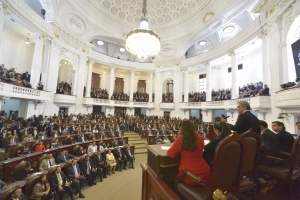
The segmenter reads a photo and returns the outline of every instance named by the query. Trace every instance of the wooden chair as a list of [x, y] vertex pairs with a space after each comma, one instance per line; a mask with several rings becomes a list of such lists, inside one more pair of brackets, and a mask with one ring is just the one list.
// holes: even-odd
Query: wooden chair
[[66, 143], [71, 140], [71, 137], [69, 136], [68, 135], [65, 139], [64, 144], [68, 144]]
[[5, 200], [10, 199], [11, 196], [14, 189], [19, 187], [17, 186], [13, 186], [11, 187], [5, 192], [1, 195], [0, 200]]
[[8, 142], [11, 138], [11, 135], [8, 135], [7, 137], [3, 139], [3, 146], [7, 146]]
[[[215, 153], [210, 180], [206, 181], [195, 175], [190, 172], [183, 170], [183, 177], [179, 180], [176, 181], [176, 188], [179, 193], [185, 198], [191, 200], [212, 200], [213, 193], [216, 189], [220, 189], [225, 195], [227, 199], [235, 199], [239, 194], [240, 184], [242, 177], [242, 170], [245, 153], [245, 146], [244, 139], [238, 136], [235, 131], [232, 135], [228, 136], [221, 141], [216, 148]], [[200, 184], [200, 186], [192, 186], [184, 183], [180, 181], [184, 176], [188, 176], [193, 181]]]
[[18, 144], [14, 149], [13, 155], [15, 156], [13, 157], [18, 157], [18, 151], [21, 151], [23, 148], [24, 150], [24, 148], [23, 144]]
[[252, 130], [254, 129], [250, 129], [250, 130], [242, 134], [241, 137], [244, 138], [245, 143], [246, 147], [245, 158], [243, 172], [243, 177], [240, 188], [240, 193], [251, 191], [252, 193], [252, 199], [255, 199], [256, 189], [257, 183], [257, 179], [258, 165], [261, 146], [262, 141], [260, 135], [259, 135]]
[[14, 168], [13, 173], [13, 177], [16, 182], [17, 178], [17, 177], [21, 170], [23, 170], [25, 168], [25, 164], [28, 162], [23, 160], [22, 162], [21, 162]]
[[258, 170], [263, 173], [268, 174], [274, 177], [287, 181], [289, 185], [289, 199], [291, 199], [291, 197], [293, 186], [293, 182], [299, 178], [300, 176], [300, 172], [299, 168], [300, 162], [300, 136], [299, 134], [294, 142], [291, 154], [289, 159], [285, 159], [273, 157], [269, 156], [261, 155], [262, 158], [278, 162], [278, 165], [263, 164], [259, 164]]
[[216, 133], [215, 133], [213, 128], [214, 124], [209, 124], [208, 126], [207, 135], [208, 139], [209, 137], [209, 141], [217, 137]]
[[32, 193], [33, 191], [33, 187], [37, 184], [39, 180], [42, 175], [36, 175], [31, 177], [29, 177], [31, 178], [27, 180], [25, 185], [24, 186], [24, 193], [27, 198], [27, 199], [32, 200], [36, 200], [36, 198], [31, 198]]
[[40, 164], [43, 160], [47, 158], [47, 154], [43, 154], [45, 155], [41, 155], [43, 156], [39, 158], [37, 164], [37, 170], [39, 168]]

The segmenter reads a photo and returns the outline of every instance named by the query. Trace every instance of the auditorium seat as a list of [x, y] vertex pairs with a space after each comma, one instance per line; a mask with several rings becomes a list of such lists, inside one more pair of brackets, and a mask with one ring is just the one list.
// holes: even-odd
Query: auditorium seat
[[20, 162], [14, 169], [13, 172], [14, 181], [16, 181], [18, 176], [21, 171], [21, 170], [25, 169], [25, 164], [28, 162], [25, 161]]
[[33, 187], [37, 184], [39, 180], [42, 175], [34, 175], [36, 176], [31, 176], [26, 182], [25, 186], [24, 187], [24, 192], [23, 192], [28, 199], [29, 200], [36, 200], [35, 198], [31, 198], [32, 190], [33, 192]]
[[18, 144], [14, 149], [13, 155], [15, 156], [13, 157], [18, 157], [18, 152], [20, 149], [20, 152], [23, 148], [24, 150], [24, 145], [22, 144]]
[[[232, 135], [228, 136], [219, 143], [216, 149], [215, 156], [213, 163], [211, 175], [210, 180], [206, 181], [195, 175], [190, 172], [183, 170], [183, 176], [176, 181], [176, 190], [185, 198], [191, 200], [212, 200], [213, 193], [216, 189], [220, 189], [225, 195], [227, 199], [232, 199], [233, 196], [238, 197], [239, 194], [240, 184], [242, 177], [242, 165], [244, 160], [245, 152], [245, 144], [243, 139], [234, 132]], [[195, 182], [200, 184], [200, 186], [193, 186], [186, 184], [180, 181], [186, 176]], [[235, 152], [234, 154], [231, 152]]]
[[10, 187], [7, 191], [6, 189], [6, 192], [5, 192], [1, 195], [0, 200], [7, 200], [11, 197], [12, 193], [12, 191], [16, 188], [18, 188], [18, 186], [14, 186]]
[[41, 155], [43, 156], [39, 158], [37, 164], [37, 170], [39, 168], [40, 164], [43, 160], [47, 158], [47, 154], [43, 154], [45, 155]]

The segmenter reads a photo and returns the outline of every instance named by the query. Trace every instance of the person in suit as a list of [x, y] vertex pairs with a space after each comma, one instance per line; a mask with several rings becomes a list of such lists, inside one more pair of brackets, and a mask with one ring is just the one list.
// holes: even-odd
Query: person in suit
[[276, 134], [277, 133], [275, 133], [269, 129], [268, 130], [268, 125], [265, 121], [261, 120], [258, 122], [260, 123], [261, 133], [262, 144], [261, 149], [261, 154], [267, 155], [268, 156], [279, 157], [279, 147], [278, 138]]
[[40, 132], [42, 133], [38, 136], [38, 140], [42, 140], [47, 139], [47, 135], [46, 137], [45, 132]]
[[72, 180], [73, 184], [76, 189], [77, 193], [79, 193], [79, 197], [81, 198], [85, 198], [81, 191], [81, 186], [82, 188], [86, 180], [86, 178], [80, 175], [80, 169], [76, 159], [73, 159], [72, 161], [72, 165], [68, 168], [67, 173], [67, 177]]
[[97, 173], [96, 175], [97, 168], [93, 166], [95, 165], [93, 163], [87, 154], [85, 157], [85, 160], [81, 163], [81, 167], [83, 171], [83, 172], [86, 176], [86, 177], [89, 181], [88, 185], [89, 184], [91, 186], [96, 185], [95, 179], [96, 181], [96, 177]]
[[46, 149], [42, 141], [40, 141], [39, 144], [36, 145], [35, 150], [36, 152], [40, 152], [44, 150], [46, 150]]
[[[98, 152], [97, 150], [97, 155], [93, 157], [93, 162], [97, 168], [97, 172], [100, 178], [101, 183], [102, 181], [102, 177], [106, 178], [107, 178], [106, 174], [107, 170], [107, 165], [105, 165], [105, 163], [101, 154], [101, 153], [100, 149]], [[102, 168], [103, 173], [103, 177], [102, 175], [101, 170]]]
[[[237, 104], [237, 109], [239, 114], [236, 122], [235, 125], [229, 124], [228, 124], [231, 129], [231, 130], [236, 131], [238, 135], [240, 135], [245, 132], [252, 128], [255, 133], [260, 134], [260, 132], [259, 121], [257, 117], [253, 115], [250, 111], [250, 105], [249, 103], [245, 101], [242, 101]], [[227, 119], [223, 118], [221, 118], [222, 121], [227, 122]]]
[[16, 140], [14, 135], [13, 134], [9, 140], [7, 140], [7, 144], [13, 145], [16, 144]]
[[265, 83], [264, 88], [262, 91], [261, 95], [269, 95], [269, 89]]
[[54, 195], [50, 190], [50, 186], [47, 180], [47, 178], [46, 174], [42, 175], [41, 175], [38, 182], [34, 185], [33, 190], [31, 196], [32, 199], [41, 200], [52, 200], [53, 197], [54, 199]]
[[112, 143], [112, 145], [114, 148], [118, 146], [119, 146], [119, 144], [118, 140], [114, 139]]
[[212, 165], [211, 164], [214, 159], [215, 150], [219, 143], [220, 142], [227, 136], [231, 134], [231, 131], [229, 127], [226, 122], [220, 121], [218, 122], [216, 122], [213, 127], [215, 134], [216, 132], [217, 137], [213, 139], [207, 144], [204, 147], [203, 157], [205, 161], [206, 161], [208, 165]]
[[135, 169], [134, 168], [134, 159], [135, 159], [133, 151], [130, 149], [130, 145], [125, 145], [127, 146], [124, 146], [125, 155], [127, 159], [129, 162], [129, 168]]
[[26, 134], [23, 140], [21, 141], [24, 143], [26, 143], [34, 140], [33, 136], [31, 135], [33, 134], [28, 134], [26, 138]]
[[67, 151], [63, 150], [62, 150], [58, 156], [57, 158], [57, 162], [58, 164], [62, 163], [67, 162], [67, 161], [72, 159], [75, 158], [74, 156], [67, 153]]
[[11, 197], [7, 200], [27, 200], [26, 196], [22, 193], [22, 191], [21, 187], [17, 186], [18, 187], [14, 188], [11, 194]]
[[272, 121], [272, 130], [276, 132], [277, 134], [279, 146], [279, 151], [281, 151], [291, 153], [294, 142], [294, 138], [291, 133], [287, 132], [283, 123], [278, 121], [274, 121], [273, 123]]
[[21, 151], [21, 154], [23, 155], [27, 155], [32, 151], [30, 150], [28, 145], [24, 145], [24, 147]]
[[117, 164], [118, 166], [119, 164], [119, 169], [122, 173], [122, 168], [126, 170], [127, 170], [127, 159], [124, 154], [124, 153], [120, 147], [118, 146], [117, 146], [114, 151], [114, 156], [116, 160]]
[[22, 180], [27, 177], [31, 175], [33, 171], [33, 169], [31, 169], [31, 164], [28, 162], [26, 162], [24, 168], [25, 169], [23, 169], [19, 172], [20, 173], [16, 175], [16, 180]]
[[84, 150], [82, 146], [81, 146], [78, 148], [77, 149], [75, 153], [75, 156], [78, 157], [79, 157], [85, 154]]
[[74, 144], [75, 142], [73, 137], [70, 137], [70, 139], [66, 140], [66, 145], [69, 144]]
[[61, 127], [62, 126], [58, 126], [57, 133], [59, 133], [57, 134], [61, 136], [63, 131]]
[[64, 173], [61, 171], [61, 167], [59, 165], [55, 170], [55, 175], [54, 173], [50, 179], [50, 184], [53, 188], [54, 186], [57, 194], [58, 192], [59, 198], [59, 200], [63, 200], [65, 190], [68, 193], [71, 199], [72, 200], [76, 199], [74, 197], [74, 195], [72, 189], [69, 182], [68, 182], [66, 177]]
[[51, 148], [57, 148], [61, 145], [60, 144], [58, 139], [55, 139], [54, 142], [51, 143]]
[[79, 136], [77, 141], [79, 142], [83, 142], [87, 141], [87, 139], [83, 133], [80, 135], [80, 138]]
[[34, 138], [35, 139], [37, 139], [38, 132], [37, 131], [37, 127], [34, 126], [31, 130], [30, 132]]
[[88, 150], [89, 155], [90, 153], [94, 153], [97, 152], [98, 146], [97, 148], [96, 142], [92, 142], [94, 143], [91, 145], [89, 145]]
[[39, 171], [47, 170], [54, 166], [55, 164], [56, 166], [54, 158], [53, 159], [52, 154], [47, 154], [47, 158], [42, 160], [39, 166]]
[[71, 134], [76, 134], [77, 131], [75, 125], [73, 125], [70, 129]]

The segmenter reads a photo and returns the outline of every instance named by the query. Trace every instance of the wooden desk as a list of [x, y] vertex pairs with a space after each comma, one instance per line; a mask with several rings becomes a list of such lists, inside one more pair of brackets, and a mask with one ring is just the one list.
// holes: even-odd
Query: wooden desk
[[45, 153], [41, 152], [35, 152], [28, 154], [24, 156], [21, 156], [25, 158], [25, 160], [31, 163], [32, 168], [36, 170], [38, 168], [37, 164], [40, 157], [43, 157], [41, 156]]
[[26, 183], [26, 180], [20, 180], [22, 181], [17, 181], [10, 185], [6, 185], [4, 188], [0, 189], [0, 195], [4, 194], [5, 192], [9, 190], [13, 187], [18, 186], [22, 188], [23, 188]]
[[161, 200], [166, 199], [181, 200], [174, 191], [175, 185], [175, 181], [178, 170], [178, 168], [180, 161], [180, 157], [178, 154], [175, 158], [171, 158], [167, 156], [167, 150], [161, 150], [161, 146], [170, 146], [173, 144], [160, 144], [156, 145], [147, 145], [148, 153], [147, 164], [142, 164], [141, 166], [143, 171], [142, 184], [142, 200], [155, 199]]
[[11, 159], [0, 162], [0, 164], [3, 164], [3, 178], [2, 180], [7, 183], [10, 182], [12, 182], [13, 178], [13, 171], [16, 166], [22, 161], [24, 160], [24, 157], [17, 157], [15, 158], [11, 158]]

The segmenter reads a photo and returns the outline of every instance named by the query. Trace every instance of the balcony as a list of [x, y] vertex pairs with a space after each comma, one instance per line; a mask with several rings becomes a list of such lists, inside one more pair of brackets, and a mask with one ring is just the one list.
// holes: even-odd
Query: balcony
[[174, 110], [175, 108], [175, 103], [163, 102], [161, 102], [160, 105], [160, 109], [165, 110]]
[[152, 102], [140, 102], [124, 101], [112, 100], [104, 99], [88, 98], [84, 98], [83, 103], [83, 104], [88, 105], [97, 105], [115, 107], [121, 107], [138, 108], [154, 108], [154, 103]]
[[184, 110], [185, 109], [204, 109], [213, 110], [218, 109], [223, 110], [221, 109], [230, 110], [235, 109], [238, 102], [242, 101], [246, 101], [250, 103], [251, 108], [255, 110], [264, 109], [270, 109], [271, 107], [271, 97], [269, 96], [257, 96], [255, 97], [245, 98], [229, 100], [217, 101], [197, 102], [183, 102], [179, 103], [179, 105], [180, 109]]
[[298, 108], [297, 110], [300, 110], [300, 87], [294, 87], [296, 88], [291, 88], [279, 91], [275, 93], [274, 102], [275, 100], [275, 107], [280, 109], [289, 110], [294, 110], [297, 108]]
[[51, 96], [51, 92], [50, 92], [39, 90], [23, 87], [18, 86], [1, 82], [0, 85], [0, 96], [3, 96], [13, 98], [29, 99], [34, 100], [42, 100], [40, 101], [46, 100], [50, 100]]
[[60, 107], [70, 107], [76, 104], [76, 98], [77, 98], [76, 96], [61, 94], [54, 94], [54, 103], [55, 103]]

